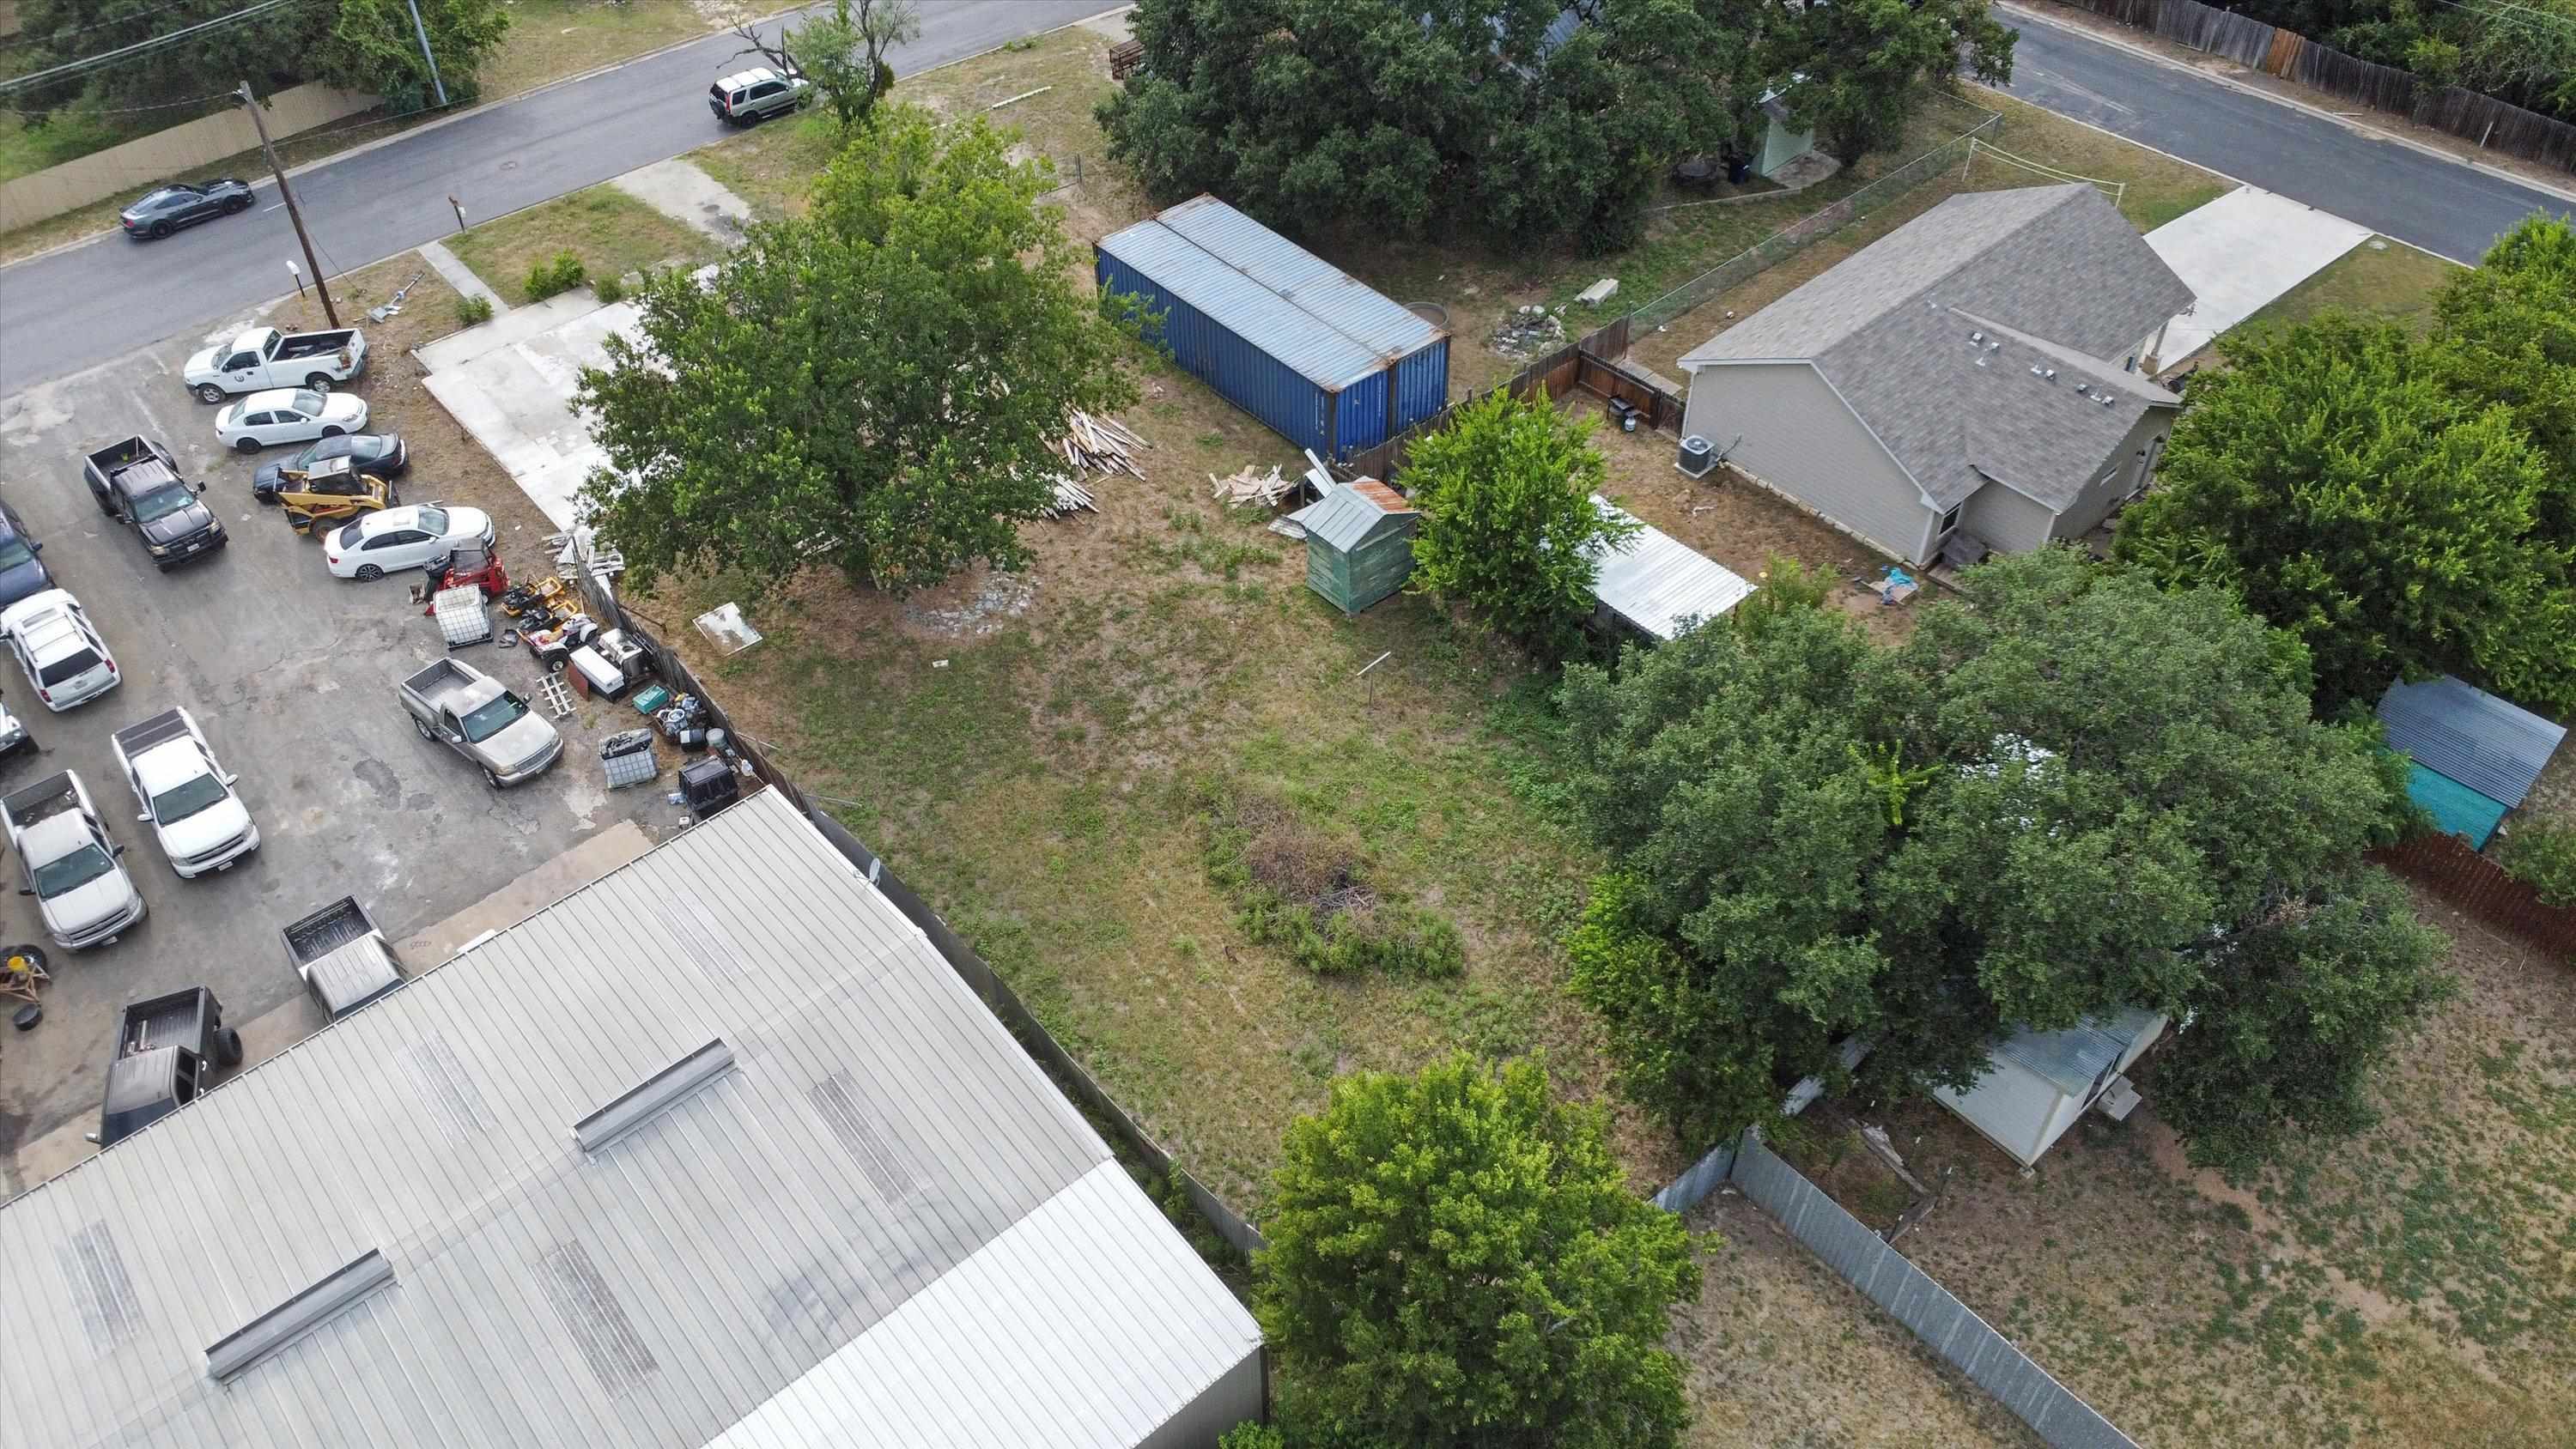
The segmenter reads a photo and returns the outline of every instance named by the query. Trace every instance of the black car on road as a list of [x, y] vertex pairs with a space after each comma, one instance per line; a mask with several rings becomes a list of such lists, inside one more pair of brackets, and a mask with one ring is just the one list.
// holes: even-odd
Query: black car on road
[[184, 226], [249, 209], [254, 200], [250, 184], [236, 178], [221, 178], [197, 184], [171, 183], [158, 187], [120, 213], [120, 222], [129, 237], [159, 239]]
[[349, 457], [353, 472], [391, 480], [408, 470], [407, 447], [398, 435], [347, 434], [317, 439], [286, 459], [261, 465], [251, 485], [255, 501], [273, 503], [279, 491], [283, 471], [309, 472], [316, 462], [339, 457]]

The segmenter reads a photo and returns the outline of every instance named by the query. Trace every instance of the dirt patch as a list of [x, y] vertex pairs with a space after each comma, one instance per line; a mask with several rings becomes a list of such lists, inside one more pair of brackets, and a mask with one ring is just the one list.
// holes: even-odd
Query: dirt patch
[[926, 636], [957, 639], [983, 638], [1026, 614], [1039, 588], [1035, 578], [980, 567], [904, 603], [902, 614], [906, 625]]

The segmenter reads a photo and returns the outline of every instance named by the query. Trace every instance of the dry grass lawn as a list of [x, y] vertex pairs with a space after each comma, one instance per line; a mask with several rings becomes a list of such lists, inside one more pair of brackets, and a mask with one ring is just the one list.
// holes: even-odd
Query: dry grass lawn
[[612, 185], [600, 185], [478, 225], [446, 242], [452, 252], [513, 307], [529, 302], [526, 285], [531, 268], [567, 249], [582, 259], [591, 280], [670, 265], [693, 266], [712, 260], [723, 250], [712, 238]]

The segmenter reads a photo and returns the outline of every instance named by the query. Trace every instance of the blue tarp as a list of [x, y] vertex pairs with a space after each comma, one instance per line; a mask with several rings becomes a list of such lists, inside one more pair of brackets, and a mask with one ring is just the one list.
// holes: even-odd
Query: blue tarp
[[2484, 849], [2508, 807], [2418, 763], [2411, 768], [2408, 791], [2413, 802], [2430, 812], [2442, 831], [2463, 837], [2473, 848]]

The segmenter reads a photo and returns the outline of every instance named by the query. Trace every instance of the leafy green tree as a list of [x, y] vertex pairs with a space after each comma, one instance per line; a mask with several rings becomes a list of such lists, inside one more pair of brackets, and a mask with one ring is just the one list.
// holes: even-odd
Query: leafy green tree
[[2545, 905], [2576, 910], [2576, 827], [2542, 818], [2518, 821], [2503, 837], [2500, 853], [2501, 863], [2509, 875], [2532, 886]]
[[2576, 705], [2576, 541], [2553, 533], [2547, 515], [2564, 507], [2565, 488], [2504, 404], [2483, 405], [2454, 391], [2439, 355], [2389, 324], [2332, 317], [2220, 344], [2230, 367], [2197, 379], [2167, 448], [2157, 485], [2122, 517], [2115, 554], [2171, 584], [2216, 584], [2238, 591], [2252, 610], [2306, 644], [2313, 657], [2321, 711], [2373, 700], [2393, 678], [2455, 671], [2526, 702]]
[[[428, 72], [407, 7], [399, 0], [316, 0], [217, 24], [197, 35], [73, 77], [12, 103], [50, 110], [85, 98], [92, 104], [113, 107], [163, 104], [222, 92], [246, 79], [261, 98], [310, 80], [383, 96], [398, 115], [434, 104]], [[33, 0], [23, 8], [24, 38], [31, 54], [49, 64], [66, 63], [233, 14], [244, 8], [234, 0]], [[476, 70], [506, 32], [510, 19], [500, 0], [421, 0], [419, 10], [451, 102], [471, 100], [479, 93]]]
[[1991, 17], [1986, 0], [1837, 0], [1835, 4], [1795, 6], [1793, 23], [1772, 30], [1775, 56], [1768, 68], [1772, 75], [1804, 77], [1785, 96], [1795, 118], [1814, 127], [1827, 149], [1847, 164], [1870, 152], [1898, 145], [1928, 83], [1946, 81], [1964, 55], [1978, 80], [1999, 86], [2010, 81], [2016, 32]]
[[437, 63], [438, 85], [434, 86], [405, 0], [339, 0], [328, 41], [308, 59], [309, 76], [349, 89], [382, 95], [393, 114], [406, 114], [435, 106], [438, 86], [443, 86], [450, 106], [468, 104], [480, 97], [479, 65], [501, 42], [512, 21], [498, 0], [420, 0], [419, 13]]
[[2432, 354], [2447, 388], [2470, 402], [2505, 406], [2550, 463], [2534, 507], [2540, 536], [2557, 544], [2576, 544], [2576, 233], [2565, 218], [2533, 215], [2497, 239], [2477, 267], [2455, 272], [2437, 296], [2438, 340]]
[[1044, 161], [1013, 163], [1006, 153], [1016, 136], [976, 117], [942, 128], [920, 108], [879, 106], [825, 173], [806, 218], [757, 226], [705, 287], [677, 272], [657, 277], [640, 292], [640, 338], [610, 338], [607, 368], [585, 369], [578, 394], [610, 463], [585, 483], [582, 500], [643, 582], [674, 567], [727, 568], [765, 589], [816, 563], [885, 589], [925, 587], [977, 559], [1010, 568], [1027, 556], [1016, 527], [1050, 501], [1054, 440], [1068, 410], [1111, 411], [1134, 400], [1134, 386], [1117, 367], [1122, 335], [1072, 280], [1078, 260], [1054, 210], [1035, 203], [1053, 181]]
[[[1630, 1091], [1698, 1146], [1758, 1118], [1797, 1076], [1843, 1077], [1835, 1045], [1857, 1035], [1872, 1045], [1856, 1076], [1870, 1091], [1899, 1095], [1973, 1082], [1995, 1037], [2023, 1025], [2055, 1029], [2121, 1004], [2224, 1020], [2233, 1008], [2234, 955], [2293, 898], [2332, 907], [2376, 878], [2352, 865], [2361, 849], [2395, 835], [2405, 768], [2362, 731], [2313, 721], [2305, 653], [2212, 588], [2170, 592], [2062, 549], [1995, 560], [1967, 575], [1965, 602], [1933, 605], [1903, 647], [1881, 648], [1832, 611], [1790, 610], [1758, 630], [1703, 630], [1605, 668], [1569, 667], [1562, 690], [1570, 808], [1619, 862], [1572, 941], [1576, 991], [1604, 1016]], [[2358, 1076], [2384, 1045], [2384, 1036], [2321, 1034], [2318, 1052]], [[2395, 1023], [2421, 1007], [2392, 969], [2380, 1013]], [[2285, 1119], [2329, 1127], [2344, 1119], [2324, 1113], [2254, 1113], [2249, 1140]], [[2195, 1125], [2217, 1138], [2214, 1111]], [[2215, 1052], [2205, 1071], [2238, 1063]]]
[[1552, 1099], [1545, 1069], [1526, 1060], [1492, 1071], [1459, 1055], [1408, 1077], [1368, 1072], [1336, 1080], [1325, 1112], [1290, 1125], [1265, 1230], [1271, 1246], [1255, 1256], [1255, 1307], [1302, 1425], [1351, 1441], [1410, 1446], [1553, 1446], [1557, 1449], [1655, 1449], [1676, 1444], [1688, 1417], [1678, 1361], [1662, 1349], [1671, 1304], [1696, 1298], [1700, 1279], [1681, 1221], [1633, 1194], [1606, 1143], [1600, 1113]]
[[1543, 397], [1525, 401], [1499, 390], [1456, 410], [1450, 425], [1419, 440], [1410, 451], [1403, 479], [1422, 518], [1414, 541], [1415, 586], [1476, 608], [1502, 633], [1551, 652], [1569, 648], [1593, 605], [1590, 589], [1597, 572], [1596, 553], [1634, 536], [1636, 524], [1607, 517], [1590, 501], [1607, 474], [1603, 459], [1589, 441], [1596, 420], [1571, 418]]
[[922, 30], [918, 14], [910, 0], [834, 0], [833, 9], [787, 31], [782, 41], [797, 70], [807, 77], [830, 107], [845, 133], [858, 126], [896, 80], [886, 56], [892, 47], [918, 38]]
[[1597, 252], [1629, 244], [1641, 230], [1647, 189], [1674, 158], [1736, 137], [1757, 94], [1760, 56], [1740, 20], [1760, 10], [1748, 0], [1586, 0], [1573, 28], [1559, 27], [1560, 0], [1144, 0], [1132, 18], [1145, 63], [1099, 110], [1113, 156], [1135, 167], [1150, 194], [1168, 201], [1211, 190], [1271, 224], [1299, 232], [1339, 220], [1415, 235], [1435, 227], [1459, 227], [1517, 244], [1572, 239]]

